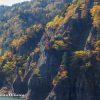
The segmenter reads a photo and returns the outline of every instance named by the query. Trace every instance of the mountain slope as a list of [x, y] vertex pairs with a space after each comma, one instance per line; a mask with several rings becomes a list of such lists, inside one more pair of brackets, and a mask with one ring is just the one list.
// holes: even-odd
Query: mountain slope
[[[60, 1], [47, 0], [47, 2], [41, 1], [42, 8], [41, 6], [38, 7], [39, 11], [35, 8], [33, 13], [29, 5], [33, 6], [35, 3], [29, 2], [29, 4], [23, 3], [22, 6], [14, 5], [12, 8], [14, 13], [8, 17], [12, 17], [6, 22], [2, 23], [3, 29], [1, 31], [1, 56], [0, 60], [1, 66], [1, 70], [0, 74], [5, 77], [1, 82], [0, 86], [8, 84], [9, 85], [10, 83], [13, 88], [13, 92], [17, 94], [27, 94], [27, 100], [34, 100], [32, 99], [39, 100], [99, 100], [100, 98], [99, 94], [100, 90], [99, 86], [100, 80], [100, 67], [99, 69], [100, 63], [100, 23], [99, 19], [100, 15], [100, 2], [97, 0], [74, 0], [71, 4], [67, 3], [64, 7], [62, 7], [66, 0], [62, 0], [61, 6], [58, 6]], [[42, 12], [40, 16], [37, 16], [42, 9], [52, 5], [52, 2], [55, 3], [57, 10], [53, 10], [59, 14], [55, 15], [51, 10], [46, 13]], [[44, 15], [52, 13], [52, 17], [49, 16], [50, 20]], [[40, 5], [40, 3], [36, 0], [36, 5]], [[3, 31], [8, 28], [7, 33]], [[25, 8], [26, 9], [24, 12], [20, 12]], [[35, 21], [34, 18], [38, 18]], [[10, 25], [5, 25], [5, 23], [8, 24]], [[36, 9], [36, 13], [34, 12]], [[20, 9], [21, 10], [15, 10]]]

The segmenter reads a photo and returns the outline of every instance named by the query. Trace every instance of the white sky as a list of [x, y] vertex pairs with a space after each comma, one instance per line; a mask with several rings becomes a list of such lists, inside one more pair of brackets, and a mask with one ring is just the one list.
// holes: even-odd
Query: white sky
[[12, 4], [19, 3], [25, 1], [31, 1], [29, 0], [0, 0], [0, 5], [6, 5], [11, 6]]

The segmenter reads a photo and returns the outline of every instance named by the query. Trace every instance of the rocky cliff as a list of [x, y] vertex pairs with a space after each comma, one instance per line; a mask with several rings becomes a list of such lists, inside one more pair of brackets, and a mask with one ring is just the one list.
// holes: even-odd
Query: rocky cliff
[[[100, 15], [100, 2], [97, 0], [74, 0], [73, 2], [69, 3], [66, 4], [58, 14], [49, 22], [48, 20], [45, 24], [41, 22], [41, 25], [40, 23], [30, 26], [29, 24], [28, 28], [26, 22], [22, 24], [26, 25], [26, 26], [21, 29], [22, 30], [20, 35], [15, 38], [14, 36], [11, 41], [9, 41], [10, 44], [8, 45], [9, 49], [6, 48], [4, 53], [1, 54], [1, 70], [0, 74], [4, 76], [6, 78], [4, 79], [1, 78], [0, 84], [1, 88], [4, 84], [11, 84], [12, 89], [14, 93], [19, 94], [26, 94], [26, 99], [29, 100], [85, 100], [99, 100], [100, 98], [99, 93], [100, 95], [100, 90], [99, 86], [100, 82], [100, 73], [99, 75], [100, 70], [99, 66], [100, 66], [100, 23], [99, 19]], [[25, 16], [23, 13], [20, 18], [24, 20]], [[35, 15], [32, 15], [28, 14], [26, 19], [31, 17]], [[53, 2], [52, 0], [50, 1], [47, 2]]]

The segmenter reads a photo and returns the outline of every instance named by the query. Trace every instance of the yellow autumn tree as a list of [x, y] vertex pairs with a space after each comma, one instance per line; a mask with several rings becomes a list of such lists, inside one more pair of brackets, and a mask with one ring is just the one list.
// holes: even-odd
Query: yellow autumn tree
[[46, 28], [50, 27], [54, 27], [63, 23], [63, 19], [65, 19], [61, 16], [58, 16], [58, 15], [52, 20], [54, 21], [48, 22], [46, 26], [48, 27]]
[[86, 51], [81, 50], [79, 51], [75, 51], [74, 53], [75, 57], [83, 57], [84, 56], [85, 57], [90, 55], [91, 53], [92, 52], [88, 50]]
[[65, 44], [63, 40], [56, 40], [53, 45], [52, 47], [56, 49], [65, 49], [67, 46], [66, 42]]

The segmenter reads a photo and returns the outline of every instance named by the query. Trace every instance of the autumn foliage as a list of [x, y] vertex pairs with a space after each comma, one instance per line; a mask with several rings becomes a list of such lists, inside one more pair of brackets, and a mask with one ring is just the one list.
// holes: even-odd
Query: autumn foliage
[[91, 9], [91, 13], [93, 18], [93, 23], [94, 27], [96, 27], [99, 31], [100, 27], [100, 5], [96, 5], [92, 7], [94, 8]]
[[17, 38], [12, 41], [11, 46], [14, 47], [18, 48], [19, 47], [27, 40], [27, 36], [25, 34], [24, 36]]

